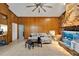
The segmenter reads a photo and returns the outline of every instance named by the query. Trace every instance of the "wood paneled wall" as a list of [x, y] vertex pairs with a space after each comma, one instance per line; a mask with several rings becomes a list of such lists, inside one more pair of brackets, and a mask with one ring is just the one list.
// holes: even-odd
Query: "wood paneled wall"
[[[0, 23], [2, 24], [7, 24], [8, 28], [8, 32], [6, 36], [6, 39], [7, 43], [11, 42], [12, 40], [12, 23], [17, 23], [17, 18], [15, 14], [9, 10], [9, 6], [8, 5], [4, 3], [0, 3], [0, 13], [1, 13], [7, 16], [7, 20], [5, 21], [1, 19], [0, 20], [1, 20]], [[5, 22], [6, 23], [4, 23], [4, 22]]]
[[19, 20], [19, 24], [24, 24], [25, 28], [24, 32], [25, 36], [26, 39], [30, 34], [32, 31], [37, 32], [46, 32], [47, 33], [51, 30], [55, 30], [56, 34], [60, 34], [61, 29], [60, 26], [60, 20], [56, 17], [19, 17], [18, 20]]

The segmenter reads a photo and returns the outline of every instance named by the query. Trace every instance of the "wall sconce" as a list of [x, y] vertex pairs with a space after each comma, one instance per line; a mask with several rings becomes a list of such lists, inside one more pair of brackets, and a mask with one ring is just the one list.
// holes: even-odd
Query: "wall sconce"
[[0, 19], [6, 20], [7, 18], [7, 16], [1, 13], [0, 14]]
[[32, 25], [30, 28], [31, 32], [37, 32], [38, 30], [38, 26]]
[[47, 22], [51, 20], [52, 19], [48, 18], [44, 20]]

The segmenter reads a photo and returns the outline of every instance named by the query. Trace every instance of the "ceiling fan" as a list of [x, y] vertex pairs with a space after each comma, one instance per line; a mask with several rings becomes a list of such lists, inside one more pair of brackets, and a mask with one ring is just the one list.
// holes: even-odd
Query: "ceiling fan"
[[33, 5], [25, 6], [28, 7], [36, 7], [31, 11], [34, 12], [37, 8], [38, 10], [39, 14], [41, 10], [39, 9], [41, 9], [45, 12], [46, 12], [46, 8], [45, 10], [44, 7], [51, 8], [52, 8], [52, 6], [46, 5], [43, 3], [34, 3]]

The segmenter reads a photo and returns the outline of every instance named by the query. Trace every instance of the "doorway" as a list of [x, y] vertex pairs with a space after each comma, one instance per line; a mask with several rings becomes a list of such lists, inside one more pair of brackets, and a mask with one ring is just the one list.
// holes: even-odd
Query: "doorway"
[[17, 40], [17, 24], [16, 23], [12, 23], [12, 41], [13, 41]]
[[19, 34], [18, 32], [19, 36], [19, 40], [23, 40], [24, 38], [24, 25], [23, 24], [19, 24], [19, 32], [18, 30]]

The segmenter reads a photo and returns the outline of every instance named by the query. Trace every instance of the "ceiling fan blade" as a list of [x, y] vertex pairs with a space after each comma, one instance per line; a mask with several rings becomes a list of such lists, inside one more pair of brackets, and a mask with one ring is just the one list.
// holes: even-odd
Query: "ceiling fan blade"
[[34, 12], [37, 8], [37, 7], [33, 9], [32, 12]]
[[45, 13], [47, 11], [45, 9], [41, 7], [42, 8]]
[[25, 6], [28, 7], [34, 7], [34, 5], [30, 6]]
[[52, 6], [51, 6], [45, 6], [43, 7], [52, 8]]
[[40, 13], [40, 8], [38, 8], [38, 13]]

